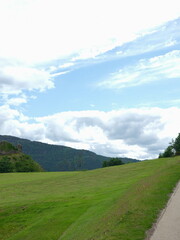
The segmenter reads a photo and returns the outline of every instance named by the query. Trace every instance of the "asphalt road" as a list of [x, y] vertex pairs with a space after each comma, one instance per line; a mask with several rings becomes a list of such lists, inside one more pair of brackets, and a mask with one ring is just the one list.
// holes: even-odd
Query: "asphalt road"
[[180, 182], [179, 182], [167, 205], [167, 206], [162, 213], [155, 227], [155, 230], [149, 239], [152, 240], [180, 240]]

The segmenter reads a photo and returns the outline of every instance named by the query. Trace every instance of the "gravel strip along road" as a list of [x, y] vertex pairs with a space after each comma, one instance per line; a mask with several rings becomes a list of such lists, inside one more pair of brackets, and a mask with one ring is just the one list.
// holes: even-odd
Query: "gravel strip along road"
[[180, 182], [179, 182], [167, 205], [167, 206], [162, 213], [155, 227], [155, 229], [151, 237], [150, 236], [150, 240], [180, 240]]

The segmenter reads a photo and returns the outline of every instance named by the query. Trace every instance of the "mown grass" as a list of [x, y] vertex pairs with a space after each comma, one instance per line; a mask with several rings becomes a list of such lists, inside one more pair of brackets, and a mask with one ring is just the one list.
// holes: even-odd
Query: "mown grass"
[[73, 172], [55, 172], [51, 173], [47, 172], [35, 173], [16, 173], [0, 174], [0, 239], [3, 240], [144, 240], [146, 232], [152, 225], [160, 211], [165, 205], [173, 189], [180, 178], [180, 157], [171, 158], [146, 161], [114, 167], [99, 169], [91, 171]]

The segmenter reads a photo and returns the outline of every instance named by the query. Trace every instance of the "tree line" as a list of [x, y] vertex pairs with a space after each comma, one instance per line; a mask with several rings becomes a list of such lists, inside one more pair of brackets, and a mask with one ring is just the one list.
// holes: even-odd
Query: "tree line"
[[104, 161], [103, 160], [102, 167], [106, 167], [120, 165], [124, 164], [120, 158], [110, 158], [110, 160]]
[[175, 140], [173, 138], [172, 140], [169, 144], [169, 145], [164, 151], [164, 152], [159, 154], [159, 158], [171, 157], [175, 156], [180, 155], [180, 132]]

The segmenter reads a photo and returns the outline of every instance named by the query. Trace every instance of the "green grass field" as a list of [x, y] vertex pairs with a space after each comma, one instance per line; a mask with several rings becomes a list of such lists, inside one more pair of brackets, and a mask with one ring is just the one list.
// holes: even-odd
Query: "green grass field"
[[145, 239], [146, 231], [151, 227], [159, 212], [165, 205], [173, 189], [180, 178], [180, 157], [145, 161], [139, 163], [135, 163], [89, 171], [73, 172], [55, 172], [25, 173], [16, 173], [0, 174], [0, 239], [3, 240], [141, 240]]

